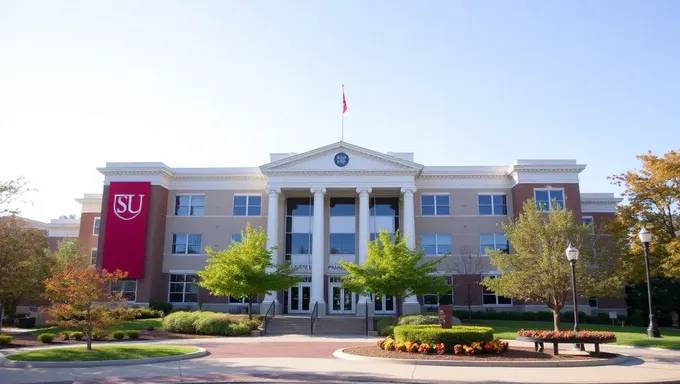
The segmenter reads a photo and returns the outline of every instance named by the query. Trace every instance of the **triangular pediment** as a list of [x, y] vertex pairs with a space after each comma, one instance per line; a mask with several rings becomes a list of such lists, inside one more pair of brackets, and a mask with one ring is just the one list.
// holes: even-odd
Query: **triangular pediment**
[[408, 160], [395, 156], [378, 152], [341, 141], [333, 144], [302, 153], [290, 156], [261, 166], [260, 169], [264, 175], [292, 172], [292, 173], [327, 172], [380, 172], [413, 174], [418, 173], [422, 170], [423, 166]]

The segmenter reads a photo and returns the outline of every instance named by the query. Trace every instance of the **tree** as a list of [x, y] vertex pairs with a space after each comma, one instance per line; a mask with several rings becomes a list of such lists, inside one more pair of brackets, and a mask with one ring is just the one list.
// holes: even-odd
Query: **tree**
[[[483, 256], [478, 252], [474, 252], [469, 246], [462, 246], [459, 250], [460, 257], [458, 260], [452, 258], [446, 263], [450, 264], [450, 269], [458, 275], [480, 275], [484, 270]], [[466, 285], [466, 293], [463, 297], [463, 301], [468, 307], [468, 318], [471, 319], [472, 291], [472, 282], [468, 281]]]
[[625, 188], [623, 195], [629, 204], [619, 207], [616, 220], [612, 225], [612, 230], [628, 239], [628, 245], [622, 255], [630, 282], [639, 282], [645, 279], [642, 246], [636, 236], [643, 224], [653, 233], [653, 239], [650, 245], [650, 253], [651, 273], [656, 276], [680, 277], [680, 151], [670, 151], [659, 157], [649, 152], [636, 158], [642, 162], [642, 168], [611, 176], [612, 183]]
[[543, 303], [553, 311], [554, 329], [560, 330], [560, 311], [572, 296], [570, 265], [565, 256], [565, 251], [570, 241], [581, 253], [576, 265], [577, 287], [581, 297], [600, 296], [618, 296], [622, 294], [623, 283], [618, 270], [618, 254], [608, 241], [598, 241], [592, 225], [585, 225], [575, 222], [572, 212], [563, 209], [554, 201], [548, 213], [536, 208], [534, 200], [530, 199], [523, 205], [523, 210], [518, 219], [503, 226], [506, 236], [513, 248], [514, 253], [509, 254], [501, 250], [486, 250], [491, 263], [502, 274], [495, 278], [486, 277], [481, 284], [498, 295]]
[[66, 267], [68, 265], [73, 265], [86, 266], [90, 264], [90, 256], [81, 247], [78, 239], [66, 239], [59, 242], [58, 245], [57, 250], [51, 252], [50, 256], [54, 264], [58, 269]]
[[108, 327], [118, 325], [131, 316], [125, 311], [126, 301], [120, 293], [110, 293], [109, 288], [110, 284], [126, 277], [127, 273], [117, 270], [113, 273], [98, 269], [94, 266], [88, 265], [69, 264], [61, 268], [55, 266], [51, 277], [45, 280], [45, 290], [43, 297], [50, 301], [51, 305], [46, 310], [52, 318], [48, 323], [63, 327], [74, 328], [82, 331], [86, 337], [88, 351], [92, 350], [91, 343], [93, 331], [102, 330]]
[[77, 215], [72, 213], [67, 215], [63, 214], [59, 216], [59, 219], [77, 219], [78, 217]]
[[42, 290], [42, 282], [49, 272], [49, 263], [46, 252], [47, 244], [47, 237], [43, 231], [30, 227], [24, 222], [12, 216], [0, 221], [0, 319], [4, 318], [4, 308], [7, 307], [12, 312], [18, 301], [23, 298], [37, 298]]
[[263, 295], [269, 292], [286, 289], [301, 281], [301, 277], [295, 275], [296, 269], [290, 267], [290, 263], [280, 264], [272, 263], [271, 256], [275, 247], [266, 248], [267, 236], [261, 227], [254, 229], [248, 224], [245, 231], [241, 235], [241, 242], [232, 242], [228, 248], [220, 251], [215, 251], [207, 246], [206, 251], [209, 255], [205, 269], [196, 273], [201, 279], [198, 284], [216, 296], [229, 296], [248, 299], [248, 309], [249, 319], [253, 316], [252, 304], [258, 295]]
[[446, 284], [446, 277], [438, 274], [437, 265], [443, 261], [446, 255], [436, 260], [424, 262], [425, 252], [407, 247], [405, 238], [396, 233], [393, 241], [386, 230], [381, 230], [377, 239], [368, 243], [367, 258], [361, 265], [351, 262], [340, 261], [339, 264], [349, 273], [341, 279], [343, 288], [362, 295], [374, 294], [384, 296], [395, 296], [397, 317], [401, 315], [401, 299], [410, 294], [418, 295], [432, 293], [441, 293], [449, 291], [453, 288]]
[[0, 217], [9, 214], [18, 214], [20, 210], [11, 207], [14, 202], [24, 202], [19, 199], [24, 193], [29, 191], [28, 181], [22, 176], [15, 179], [7, 181], [0, 181]]

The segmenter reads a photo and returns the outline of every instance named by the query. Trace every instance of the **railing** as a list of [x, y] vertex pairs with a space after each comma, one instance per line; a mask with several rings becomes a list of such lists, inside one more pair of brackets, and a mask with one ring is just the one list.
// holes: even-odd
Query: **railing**
[[311, 318], [311, 330], [310, 334], [313, 335], [314, 333], [314, 328], [315, 322], [318, 317], [318, 301], [316, 301], [312, 311]]
[[276, 301], [273, 301], [266, 313], [265, 312], [264, 319], [264, 333], [266, 336], [269, 322], [274, 316], [275, 318], [275, 305]]
[[366, 334], [368, 337], [369, 333], [369, 325], [368, 306], [368, 300], [366, 300], [364, 304], [365, 304], [365, 322]]

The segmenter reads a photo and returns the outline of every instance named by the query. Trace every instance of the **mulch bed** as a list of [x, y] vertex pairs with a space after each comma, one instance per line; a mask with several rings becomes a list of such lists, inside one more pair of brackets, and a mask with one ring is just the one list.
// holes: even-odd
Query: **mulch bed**
[[601, 352], [599, 357], [591, 353], [587, 355], [583, 354], [565, 354], [553, 355], [552, 352], [536, 352], [533, 348], [523, 347], [510, 347], [510, 349], [500, 354], [481, 354], [473, 356], [459, 355], [442, 355], [413, 353], [383, 350], [376, 346], [365, 346], [363, 347], [353, 347], [344, 349], [344, 353], [372, 357], [401, 359], [428, 360], [474, 360], [507, 361], [511, 360], [524, 361], [573, 360], [594, 359], [607, 359], [616, 357], [616, 354]]
[[[8, 345], [0, 345], [0, 350], [4, 349], [28, 347], [55, 345], [63, 345], [86, 344], [85, 340], [78, 341], [74, 340], [62, 340], [57, 337], [51, 344], [45, 344], [37, 340], [38, 335], [41, 333], [51, 333], [47, 331], [44, 332], [36, 333], [32, 333], [10, 334], [13, 337], [12, 344]], [[180, 339], [209, 338], [220, 337], [218, 336], [187, 334], [180, 334], [172, 333], [161, 330], [156, 330], [152, 331], [142, 330], [139, 340], [142, 341], [159, 340]], [[122, 341], [135, 341], [127, 338], [120, 340], [116, 340], [112, 338], [108, 338], [104, 340], [96, 341], [94, 342], [109, 342], [114, 343]]]

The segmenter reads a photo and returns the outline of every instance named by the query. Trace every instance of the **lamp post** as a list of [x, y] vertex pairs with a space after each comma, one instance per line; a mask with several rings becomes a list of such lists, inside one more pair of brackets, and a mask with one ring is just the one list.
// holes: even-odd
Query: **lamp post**
[[659, 338], [661, 335], [656, 323], [655, 315], [654, 315], [652, 306], [651, 285], [649, 253], [649, 246], [652, 236], [651, 232], [647, 230], [644, 225], [638, 235], [644, 246], [646, 273], [648, 297], [649, 311], [649, 318], [650, 320], [647, 332], [649, 338]]
[[[570, 264], [571, 268], [572, 294], [573, 301], [574, 323], [574, 331], [579, 331], [579, 315], [577, 298], [576, 281], [576, 277], [575, 266], [579, 256], [579, 252], [577, 248], [570, 242], [565, 252], [567, 258]], [[576, 344], [575, 347], [576, 349], [585, 350], [583, 344]]]

